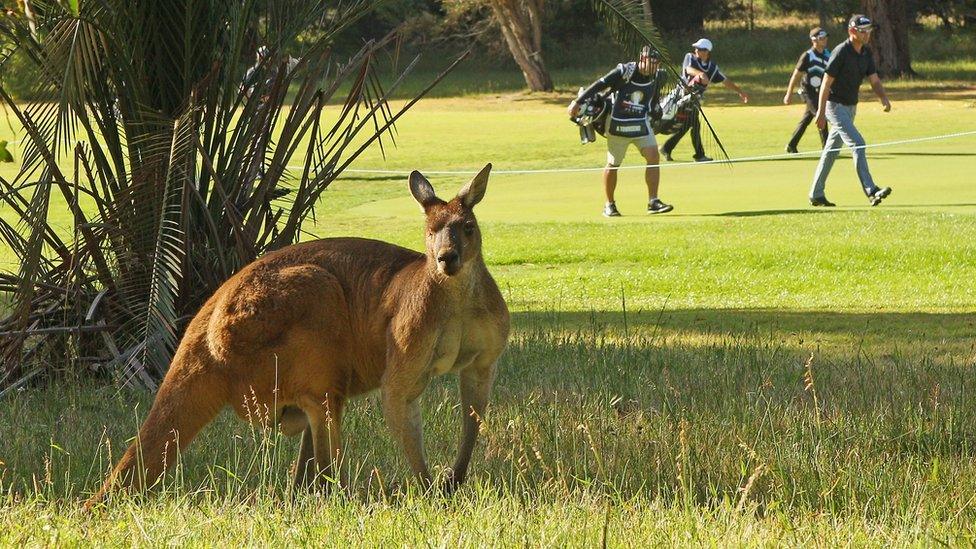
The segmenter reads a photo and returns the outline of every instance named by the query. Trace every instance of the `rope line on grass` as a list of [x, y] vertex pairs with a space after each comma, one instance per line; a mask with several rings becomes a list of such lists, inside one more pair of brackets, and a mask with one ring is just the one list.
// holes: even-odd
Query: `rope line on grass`
[[[729, 164], [766, 161], [809, 156], [820, 156], [824, 150], [812, 150], [795, 153], [782, 153], [767, 155], [734, 158], [727, 160], [713, 160], [705, 162], [675, 162], [664, 164], [619, 166], [611, 169], [620, 170], [644, 169], [648, 167], [671, 168], [680, 168], [692, 166], [703, 166], [717, 164]], [[830, 150], [839, 152], [847, 150], [888, 147], [900, 145], [957, 138], [976, 135], [976, 130], [869, 144], [853, 147], [838, 147]], [[607, 167], [584, 167], [580, 168], [520, 169], [492, 169], [492, 175], [515, 175], [557, 173], [603, 172]], [[346, 168], [342, 173], [353, 173], [383, 175], [408, 175], [410, 171], [404, 170], [358, 169]], [[423, 174], [436, 175], [476, 175], [481, 170], [420, 170]], [[292, 169], [302, 169], [301, 165], [288, 165]]]

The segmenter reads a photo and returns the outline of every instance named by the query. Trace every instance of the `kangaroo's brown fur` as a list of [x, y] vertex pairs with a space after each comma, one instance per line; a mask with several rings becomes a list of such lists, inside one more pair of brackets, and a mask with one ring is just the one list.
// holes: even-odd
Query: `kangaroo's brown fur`
[[414, 473], [426, 484], [432, 481], [424, 453], [418, 397], [433, 376], [453, 371], [459, 375], [462, 406], [462, 435], [457, 458], [447, 482], [452, 489], [465, 477], [495, 373], [496, 360], [504, 348], [509, 330], [509, 315], [504, 300], [482, 259], [480, 231], [471, 208], [485, 195], [490, 163], [448, 203], [436, 197], [430, 184], [418, 171], [410, 175], [410, 190], [427, 215], [426, 255], [381, 241], [353, 238], [332, 238], [294, 245], [267, 255], [242, 269], [218, 289], [190, 323], [139, 435], [86, 507], [101, 501], [116, 487], [140, 489], [153, 484], [201, 429], [229, 404], [242, 417], [257, 422], [272, 417], [287, 434], [304, 433], [294, 481], [301, 487], [331, 472], [341, 455], [340, 426], [345, 400], [380, 387], [385, 419], [402, 448]]

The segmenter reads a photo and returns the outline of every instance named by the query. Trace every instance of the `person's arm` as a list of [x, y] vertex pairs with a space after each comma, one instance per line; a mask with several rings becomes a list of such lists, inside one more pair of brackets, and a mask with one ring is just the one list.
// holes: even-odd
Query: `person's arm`
[[593, 83], [587, 88], [575, 99], [570, 104], [568, 108], [570, 117], [574, 117], [578, 115], [579, 109], [578, 103], [583, 101], [609, 88], [619, 84], [623, 77], [624, 65], [620, 65]]
[[876, 65], [873, 56], [868, 56], [868, 67], [866, 73], [873, 91], [881, 101], [884, 112], [889, 112], [891, 108], [891, 104], [887, 97], [884, 87], [878, 75]]
[[803, 76], [803, 73], [795, 68], [790, 78], [787, 89], [785, 96], [784, 94], [783, 103], [787, 105], [792, 104], [792, 97], [795, 89], [798, 83]]
[[700, 75], [702, 83], [707, 85], [710, 82], [707, 74], [703, 71], [692, 66], [689, 65], [683, 68], [688, 81], [695, 77]]
[[795, 89], [800, 80], [806, 73], [808, 69], [809, 59], [807, 52], [803, 52], [799, 57], [789, 80], [787, 91], [784, 97], [783, 102], [788, 105], [792, 103], [792, 96]]
[[690, 53], [687, 53], [684, 58], [682, 64], [682, 73], [686, 83], [697, 76], [702, 75], [701, 82], [706, 85], [709, 83], [709, 77], [705, 72], [697, 68], [692, 65], [694, 55]]
[[882, 103], [884, 112], [889, 112], [891, 109], [891, 104], [887, 96], [883, 85], [877, 73], [869, 75], [869, 81], [873, 91]]
[[740, 97], [743, 103], [748, 103], [750, 97], [744, 91], [729, 78], [725, 78], [722, 82], [725, 87], [731, 89], [737, 93]]
[[818, 107], [816, 117], [817, 126], [822, 129], [826, 127], [825, 106], [830, 93], [830, 90], [835, 79], [831, 74], [827, 73], [824, 77], [818, 99]]

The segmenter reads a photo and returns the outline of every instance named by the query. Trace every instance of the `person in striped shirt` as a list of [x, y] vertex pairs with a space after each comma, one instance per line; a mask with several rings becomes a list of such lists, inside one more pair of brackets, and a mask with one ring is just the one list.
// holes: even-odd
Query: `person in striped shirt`
[[[707, 87], [711, 83], [720, 83], [738, 93], [743, 103], [748, 103], [749, 98], [747, 94], [729, 78], [721, 72], [717, 64], [710, 56], [714, 46], [709, 39], [703, 38], [692, 44], [693, 51], [686, 55], [683, 62], [681, 75], [684, 85], [691, 85], [693, 81]], [[700, 118], [696, 111], [691, 123], [668, 139], [662, 148], [663, 156], [669, 161], [673, 160], [671, 154], [678, 143], [690, 129], [692, 133], [692, 141], [695, 153], [694, 160], [698, 162], [705, 162], [713, 160], [706, 156], [702, 143], [700, 129]]]
[[667, 213], [673, 209], [672, 205], [664, 203], [658, 196], [660, 178], [658, 146], [650, 122], [651, 117], [660, 118], [659, 96], [662, 79], [660, 72], [660, 53], [652, 47], [644, 46], [636, 62], [622, 63], [580, 93], [579, 97], [569, 105], [570, 118], [577, 117], [580, 108], [579, 104], [607, 90], [611, 93], [612, 106], [607, 123], [607, 164], [603, 174], [603, 179], [606, 201], [603, 212], [605, 217], [617, 217], [621, 215], [615, 203], [618, 170], [630, 145], [637, 148], [646, 161], [645, 180], [648, 191], [647, 214]]

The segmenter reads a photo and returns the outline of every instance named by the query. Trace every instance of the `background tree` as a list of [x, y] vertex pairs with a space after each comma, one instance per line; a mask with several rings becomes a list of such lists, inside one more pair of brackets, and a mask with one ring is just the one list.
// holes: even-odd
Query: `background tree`
[[863, 0], [862, 5], [865, 12], [877, 25], [871, 44], [880, 75], [884, 77], [893, 78], [903, 76], [915, 76], [916, 72], [912, 69], [908, 36], [910, 27], [912, 23], [909, 19], [905, 0]]
[[492, 11], [498, 22], [510, 52], [521, 70], [528, 86], [533, 91], [552, 91], [553, 83], [542, 56], [542, 39], [543, 35], [542, 22], [544, 14], [545, 0], [489, 0]]

